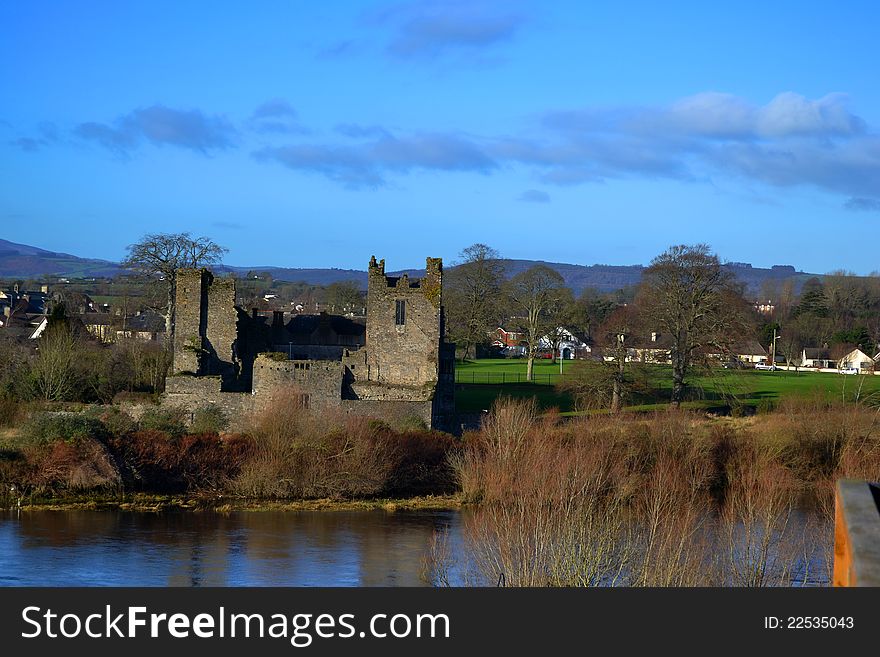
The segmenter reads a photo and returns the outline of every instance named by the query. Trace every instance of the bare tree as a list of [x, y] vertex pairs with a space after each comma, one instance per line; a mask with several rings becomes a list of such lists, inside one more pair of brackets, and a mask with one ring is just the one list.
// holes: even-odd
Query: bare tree
[[625, 392], [629, 346], [628, 341], [636, 329], [637, 318], [631, 306], [622, 306], [611, 313], [599, 331], [603, 354], [611, 357], [611, 362], [614, 370], [611, 379], [612, 392], [611, 397], [611, 413], [619, 412]]
[[562, 343], [568, 336], [568, 329], [566, 325], [571, 323], [574, 312], [574, 299], [570, 289], [565, 287], [559, 291], [559, 295], [553, 299], [546, 312], [546, 324], [548, 328], [547, 332], [543, 337], [550, 349], [554, 364]]
[[540, 338], [554, 325], [556, 318], [553, 312], [567, 292], [562, 275], [545, 265], [536, 265], [512, 278], [509, 282], [507, 288], [512, 307], [522, 317], [528, 338], [527, 365], [527, 380], [532, 381], [534, 360]]
[[794, 318], [781, 329], [780, 337], [777, 342], [777, 350], [785, 358], [786, 366], [791, 367], [793, 363], [797, 372], [797, 367], [801, 364], [800, 359], [804, 345], [803, 332], [798, 318]]
[[63, 401], [72, 398], [78, 387], [78, 372], [77, 363], [81, 353], [79, 341], [66, 323], [60, 322], [49, 326], [39, 340], [38, 354], [31, 367], [31, 385], [34, 396], [49, 401]]
[[494, 328], [493, 324], [498, 322], [502, 283], [504, 279], [504, 266], [499, 254], [493, 247], [478, 243], [465, 248], [459, 255], [459, 260], [446, 276], [444, 296], [449, 332], [454, 341], [464, 346], [464, 358], [469, 357], [472, 348], [487, 339], [488, 332]]
[[574, 304], [572, 311], [571, 323], [589, 337], [594, 337], [599, 328], [618, 305], [617, 303], [594, 288], [585, 288]]
[[709, 348], [725, 354], [744, 332], [746, 322], [742, 296], [734, 285], [732, 275], [723, 270], [717, 256], [711, 253], [708, 245], [700, 244], [694, 246], [682, 245], [672, 246], [654, 259], [643, 275], [638, 302], [644, 317], [654, 328], [669, 335], [672, 343], [670, 354], [673, 372], [672, 404], [679, 406], [683, 398], [688, 375], [695, 360]]
[[149, 277], [160, 277], [166, 292], [166, 335], [171, 339], [174, 328], [175, 280], [175, 271], [180, 268], [197, 268], [219, 262], [228, 249], [220, 246], [207, 237], [192, 238], [188, 232], [172, 234], [147, 234], [138, 242], [127, 247], [129, 254], [122, 262], [122, 266]]
[[631, 338], [637, 331], [638, 316], [632, 306], [621, 306], [614, 311], [600, 327], [594, 330], [595, 346], [599, 348], [600, 358], [598, 362], [582, 361], [575, 364], [568, 377], [559, 384], [560, 389], [573, 395], [578, 410], [609, 407], [612, 413], [619, 412], [626, 397], [632, 390], [634, 383], [630, 363]]

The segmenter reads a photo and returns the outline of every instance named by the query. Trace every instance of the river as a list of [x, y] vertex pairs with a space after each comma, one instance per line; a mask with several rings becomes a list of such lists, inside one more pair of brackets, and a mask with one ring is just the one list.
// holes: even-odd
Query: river
[[[0, 586], [427, 586], [429, 577], [426, 564], [433, 538], [441, 535], [450, 565], [442, 582], [451, 584], [496, 583], [471, 573], [473, 560], [463, 538], [466, 511], [252, 511], [225, 513], [202, 511], [128, 512], [124, 511], [0, 511]], [[827, 562], [820, 548], [828, 540], [820, 537], [809, 553], [792, 553], [792, 585], [822, 585], [827, 583]], [[796, 511], [787, 527], [796, 536], [812, 532], [808, 514]]]
[[0, 586], [424, 586], [424, 558], [434, 530], [448, 530], [453, 542], [459, 533], [459, 513], [451, 511], [388, 512], [378, 511], [254, 512], [177, 512], [145, 513], [114, 511], [66, 511], [0, 512]]

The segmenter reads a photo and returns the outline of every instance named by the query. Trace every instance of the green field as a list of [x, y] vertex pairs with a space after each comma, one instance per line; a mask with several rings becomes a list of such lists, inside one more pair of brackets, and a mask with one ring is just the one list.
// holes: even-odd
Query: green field
[[[718, 368], [696, 373], [689, 381], [688, 400], [684, 407], [725, 410], [735, 406], [757, 408], [774, 405], [780, 400], [792, 396], [806, 397], [815, 395], [852, 401], [858, 395], [861, 399], [880, 400], [880, 376], [849, 376], [833, 373], [743, 370], [726, 370]], [[521, 397], [535, 397], [542, 408], [556, 407], [565, 414], [574, 411], [573, 398], [557, 391], [554, 385], [573, 373], [578, 366], [573, 360], [565, 362], [560, 376], [558, 362], [535, 361], [535, 383], [525, 382], [526, 362], [521, 359], [486, 359], [456, 363], [456, 406], [460, 412], [476, 412], [490, 408], [493, 401], [500, 396]], [[649, 410], [667, 406], [672, 385], [671, 369], [668, 365], [642, 366], [641, 375], [644, 379], [640, 393], [633, 398], [629, 407], [633, 410]]]

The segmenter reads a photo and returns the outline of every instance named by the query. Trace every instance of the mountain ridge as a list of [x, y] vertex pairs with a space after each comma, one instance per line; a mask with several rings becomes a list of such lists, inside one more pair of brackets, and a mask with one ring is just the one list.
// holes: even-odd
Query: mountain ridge
[[[0, 278], [30, 278], [42, 276], [55, 276], [73, 278], [107, 277], [123, 274], [125, 270], [117, 263], [102, 259], [85, 258], [0, 239]], [[645, 265], [615, 265], [603, 264], [583, 265], [539, 260], [503, 259], [508, 276], [512, 276], [532, 266], [540, 264], [548, 266], [560, 273], [568, 286], [577, 294], [589, 287], [602, 292], [610, 292], [638, 284]], [[323, 285], [344, 281], [355, 281], [364, 289], [367, 282], [367, 270], [332, 268], [297, 268], [270, 266], [235, 266], [222, 264], [214, 267], [217, 272], [244, 274], [251, 270], [268, 274], [277, 280]], [[808, 278], [821, 275], [796, 270], [793, 265], [774, 265], [769, 268], [760, 268], [744, 262], [730, 262], [723, 265], [753, 294], [757, 294], [766, 280], [783, 281], [792, 278], [798, 288]], [[416, 278], [425, 272], [420, 269], [405, 269], [388, 273], [392, 275], [407, 274]]]

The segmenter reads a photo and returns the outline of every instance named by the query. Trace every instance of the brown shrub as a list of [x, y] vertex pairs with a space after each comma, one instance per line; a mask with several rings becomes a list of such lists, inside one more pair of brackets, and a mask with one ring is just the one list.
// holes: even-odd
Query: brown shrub
[[384, 423], [338, 411], [304, 409], [299, 402], [301, 396], [295, 387], [278, 392], [268, 406], [253, 418], [255, 449], [234, 483], [234, 490], [241, 494], [256, 497], [297, 498], [329, 497], [340, 498], [374, 496], [380, 494], [406, 494], [450, 491], [451, 483], [446, 464], [446, 455], [454, 440], [450, 437], [422, 430], [398, 431]]
[[125, 436], [112, 438], [109, 442], [109, 447], [124, 468], [124, 477], [127, 484], [137, 489], [155, 492], [189, 492], [224, 489], [239, 473], [242, 466], [253, 450], [253, 440], [246, 436], [230, 435], [221, 437], [216, 434], [188, 434], [177, 437], [153, 430], [140, 430]]
[[119, 473], [105, 447], [94, 439], [85, 439], [75, 442], [59, 440], [43, 445], [32, 446], [26, 449], [24, 453], [29, 466], [29, 475], [23, 483], [23, 488], [28, 488], [35, 493], [56, 493], [63, 490], [74, 491], [82, 491], [117, 487], [121, 481]]

